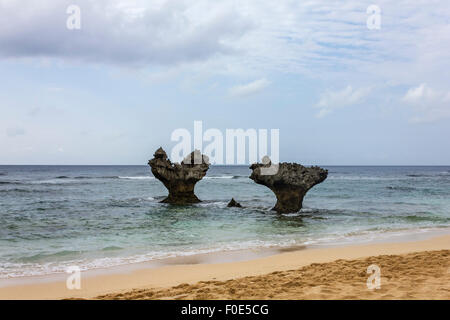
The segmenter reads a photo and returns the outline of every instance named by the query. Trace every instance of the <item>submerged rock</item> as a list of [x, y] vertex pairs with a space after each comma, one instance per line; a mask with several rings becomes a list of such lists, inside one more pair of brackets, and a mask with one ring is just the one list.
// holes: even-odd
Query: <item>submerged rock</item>
[[227, 207], [242, 207], [242, 205], [240, 203], [236, 202], [234, 198], [233, 197], [229, 203], [228, 203]]
[[165, 151], [160, 147], [154, 154], [154, 158], [148, 161], [148, 163], [154, 176], [163, 183], [170, 193], [164, 200], [160, 201], [164, 203], [181, 204], [188, 204], [201, 202], [194, 193], [195, 184], [203, 178], [209, 168], [209, 160], [207, 156], [202, 154], [197, 150], [194, 151], [184, 159], [181, 163], [173, 163], [169, 160]]
[[317, 166], [308, 168], [296, 163], [282, 163], [275, 165], [271, 165], [270, 160], [261, 164], [259, 163], [251, 165], [252, 173], [250, 178], [257, 183], [268, 187], [276, 194], [277, 202], [273, 209], [279, 213], [293, 213], [299, 211], [302, 207], [303, 199], [308, 190], [312, 188], [313, 186], [322, 182], [327, 178], [328, 171]]

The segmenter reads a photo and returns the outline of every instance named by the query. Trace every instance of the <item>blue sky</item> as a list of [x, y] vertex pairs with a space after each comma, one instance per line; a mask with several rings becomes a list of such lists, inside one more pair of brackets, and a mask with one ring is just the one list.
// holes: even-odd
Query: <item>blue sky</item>
[[[444, 0], [390, 1], [162, 1], [91, 1], [87, 0], [57, 1], [0, 0], [0, 164], [145, 164], [159, 145], [169, 150], [176, 144], [169, 139], [173, 130], [183, 127], [193, 132], [193, 120], [201, 120], [205, 129], [247, 128], [280, 129], [280, 159], [308, 164], [341, 165], [449, 165], [450, 158], [450, 3]], [[81, 30], [68, 30], [66, 9], [73, 3], [81, 8]], [[376, 4], [381, 10], [381, 29], [367, 29], [367, 6]]]

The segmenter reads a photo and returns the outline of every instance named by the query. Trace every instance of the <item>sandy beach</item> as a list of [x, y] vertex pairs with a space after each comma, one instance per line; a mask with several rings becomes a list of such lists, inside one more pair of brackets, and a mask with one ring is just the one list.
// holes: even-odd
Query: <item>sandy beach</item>
[[[95, 270], [82, 273], [81, 290], [67, 290], [66, 285], [66, 275], [62, 274], [51, 276], [4, 280], [0, 282], [0, 299], [54, 299], [77, 298], [91, 299], [95, 298], [108, 299], [450, 299], [450, 234], [424, 240], [387, 243], [378, 243], [338, 247], [302, 249], [278, 253], [242, 261], [210, 263], [200, 257], [192, 257], [180, 264], [167, 264], [163, 266], [140, 264], [107, 270]], [[381, 288], [372, 290], [367, 289], [367, 267], [372, 264], [379, 265], [381, 272]]]

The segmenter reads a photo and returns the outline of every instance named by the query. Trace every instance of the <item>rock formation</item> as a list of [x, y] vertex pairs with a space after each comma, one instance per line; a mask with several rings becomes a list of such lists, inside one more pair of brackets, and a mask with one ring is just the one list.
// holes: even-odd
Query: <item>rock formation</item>
[[[263, 160], [263, 164], [258, 163], [251, 165], [252, 173], [250, 178], [257, 183], [268, 187], [276, 194], [277, 202], [273, 209], [279, 213], [293, 213], [299, 211], [302, 207], [303, 199], [308, 190], [312, 188], [313, 186], [322, 182], [327, 178], [328, 171], [319, 167], [312, 167], [308, 168], [296, 163], [282, 163], [275, 165], [271, 165], [270, 159]], [[275, 168], [277, 170], [268, 170]]]
[[228, 203], [227, 207], [237, 207], [241, 208], [242, 206], [241, 204], [234, 200], [236, 199], [232, 198], [230, 202]]
[[169, 192], [169, 196], [160, 202], [164, 203], [179, 204], [188, 204], [201, 202], [194, 193], [195, 184], [203, 178], [209, 168], [209, 160], [207, 156], [202, 154], [197, 150], [194, 151], [184, 159], [181, 163], [173, 163], [169, 160], [165, 151], [160, 147], [154, 154], [154, 158], [148, 161], [148, 163], [154, 176], [163, 183]]

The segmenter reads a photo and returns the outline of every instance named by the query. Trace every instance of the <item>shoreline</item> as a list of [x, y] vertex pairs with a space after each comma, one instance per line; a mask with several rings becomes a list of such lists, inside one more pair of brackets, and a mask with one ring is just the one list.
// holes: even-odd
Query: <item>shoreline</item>
[[239, 252], [237, 256], [228, 257], [231, 261], [227, 261], [222, 254], [214, 258], [211, 254], [183, 257], [188, 259], [173, 258], [173, 263], [152, 263], [148, 262], [105, 269], [90, 270], [81, 273], [81, 290], [67, 290], [66, 285], [67, 274], [57, 274], [49, 276], [37, 276], [24, 279], [6, 279], [0, 280], [0, 299], [53, 299], [76, 298], [93, 298], [100, 295], [113, 294], [130, 291], [135, 289], [166, 288], [186, 283], [191, 284], [201, 281], [222, 281], [244, 277], [264, 275], [273, 272], [279, 272], [307, 266], [313, 263], [326, 263], [341, 259], [357, 259], [385, 255], [400, 255], [415, 252], [438, 250], [450, 250], [450, 234], [449, 229], [440, 230], [441, 235], [423, 233], [401, 240], [388, 242], [379, 239], [368, 244], [351, 244], [322, 247], [312, 246], [296, 248], [287, 248], [270, 251], [261, 252], [251, 255], [251, 251]]
[[[346, 237], [344, 241], [337, 239], [301, 244], [296, 244], [285, 246], [273, 246], [239, 249], [221, 250], [169, 257], [137, 262], [131, 262], [120, 264], [82, 270], [82, 274], [88, 277], [106, 274], [118, 274], [143, 269], [150, 269], [173, 265], [213, 264], [246, 261], [275, 255], [287, 252], [303, 250], [352, 246], [359, 245], [382, 243], [407, 242], [424, 240], [443, 235], [450, 234], [450, 227], [442, 227], [440, 228], [408, 229], [387, 231], [382, 233], [370, 233]], [[0, 278], [0, 289], [4, 287], [29, 284], [62, 281], [68, 277], [63, 271], [43, 274], [29, 275], [7, 278]], [[367, 235], [375, 236], [367, 239]]]

